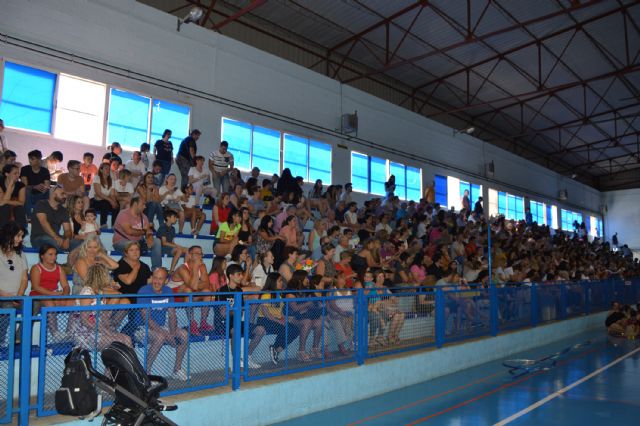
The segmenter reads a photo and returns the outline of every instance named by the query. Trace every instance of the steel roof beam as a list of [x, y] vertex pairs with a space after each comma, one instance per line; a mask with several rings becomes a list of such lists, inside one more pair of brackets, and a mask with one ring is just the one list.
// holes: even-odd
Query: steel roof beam
[[[526, 21], [512, 25], [481, 35], [476, 35], [470, 40], [465, 39], [461, 41], [442, 48], [438, 49], [410, 58], [401, 60], [383, 67], [345, 81], [347, 83], [354, 81], [360, 78], [367, 77], [385, 72], [392, 69], [419, 61], [435, 55], [441, 54], [458, 48], [468, 44], [484, 40], [528, 26], [533, 24], [564, 15], [571, 11], [582, 9], [592, 6], [601, 2], [603, 0], [593, 0], [570, 8], [566, 10], [561, 10]], [[627, 9], [631, 5], [627, 5], [622, 7]]]
[[262, 5], [265, 4], [266, 0], [253, 0], [249, 5], [242, 9], [238, 11], [221, 22], [215, 25], [212, 29], [214, 30], [218, 30], [224, 26], [236, 20], [246, 14], [249, 13], [257, 8]]

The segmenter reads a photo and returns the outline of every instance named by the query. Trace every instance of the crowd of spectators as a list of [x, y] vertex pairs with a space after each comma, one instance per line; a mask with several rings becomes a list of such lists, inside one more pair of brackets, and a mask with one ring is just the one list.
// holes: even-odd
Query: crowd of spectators
[[[97, 165], [91, 152], [67, 162], [67, 172], [63, 168], [63, 153], [54, 150], [46, 159], [38, 149], [28, 153], [28, 164], [21, 167], [8, 147], [3, 154], [0, 183], [0, 273], [2, 297], [25, 294], [28, 268], [21, 246], [29, 228], [30, 245], [40, 251], [40, 262], [31, 268], [31, 292], [38, 295], [113, 294], [104, 303], [137, 303], [132, 295], [143, 294], [154, 304], [173, 300], [173, 294], [195, 292], [225, 293], [263, 291], [262, 299], [273, 299], [281, 289], [288, 298], [304, 298], [331, 289], [340, 296], [362, 287], [370, 296], [371, 343], [382, 345], [397, 345], [405, 318], [388, 290], [397, 287], [467, 286], [471, 284], [512, 286], [639, 276], [640, 266], [627, 252], [610, 250], [609, 244], [598, 238], [590, 240], [579, 223], [572, 232], [555, 230], [528, 220], [516, 222], [500, 216], [487, 221], [480, 197], [472, 207], [468, 192], [463, 195], [461, 212], [445, 209], [434, 202], [433, 184], [429, 186], [421, 200], [404, 202], [395, 193], [394, 175], [385, 184], [385, 196], [356, 203], [350, 183], [325, 186], [319, 179], [307, 193], [302, 177], [294, 177], [289, 169], [265, 179], [255, 167], [245, 179], [235, 165], [231, 147], [224, 141], [209, 155], [207, 169], [196, 144], [202, 133], [194, 129], [174, 155], [170, 129], [152, 147], [145, 143], [123, 163], [121, 146], [114, 142]], [[299, 336], [298, 358], [303, 362], [320, 356], [321, 327], [332, 327], [340, 352], [347, 353], [353, 333], [352, 308], [334, 302], [327, 313], [331, 321], [319, 321], [324, 312], [315, 301], [291, 302], [288, 319], [278, 304], [263, 308], [252, 319], [252, 351], [266, 332], [278, 335], [270, 353], [275, 364], [285, 346]], [[150, 343], [150, 364], [167, 341], [177, 349], [176, 377], [183, 377], [184, 334], [175, 326], [175, 312], [153, 317], [151, 329], [158, 332]], [[188, 248], [177, 243], [189, 221], [192, 236], [199, 236], [204, 224], [203, 204], [212, 206], [211, 224], [207, 229], [215, 240], [199, 240]], [[189, 309], [190, 333], [196, 335], [218, 329], [220, 322], [211, 323], [209, 309], [201, 309], [199, 323]], [[114, 327], [115, 321], [106, 321], [101, 339], [131, 343], [131, 337]], [[70, 251], [68, 259], [73, 279], [70, 287], [55, 258], [60, 251]], [[84, 313], [73, 333], [81, 340], [94, 320]], [[104, 248], [99, 235], [109, 227], [113, 230], [112, 246]], [[162, 268], [162, 255], [173, 256], [169, 271]], [[215, 254], [209, 270], [203, 260], [204, 251]], [[198, 296], [198, 300], [226, 300], [227, 296]], [[91, 299], [78, 299], [77, 304], [97, 303]], [[120, 254], [120, 261], [111, 257], [109, 248]], [[170, 171], [174, 161], [181, 179]], [[283, 335], [285, 321], [289, 321], [288, 336]], [[313, 334], [311, 347], [307, 347], [307, 337]], [[491, 232], [491, 254], [486, 250]], [[45, 301], [45, 307], [63, 302]], [[150, 256], [150, 268], [142, 258]]]

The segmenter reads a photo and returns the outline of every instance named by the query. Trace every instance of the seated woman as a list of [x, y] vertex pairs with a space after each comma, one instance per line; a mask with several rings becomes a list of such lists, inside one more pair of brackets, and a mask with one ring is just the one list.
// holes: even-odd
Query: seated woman
[[191, 229], [191, 234], [195, 236], [198, 235], [206, 219], [206, 216], [201, 207], [197, 203], [198, 197], [193, 195], [194, 188], [190, 185], [185, 186], [185, 192], [188, 196], [188, 200], [181, 203], [186, 220], [189, 220]]
[[[30, 296], [55, 296], [70, 295], [70, 290], [66, 276], [57, 262], [57, 252], [56, 247], [46, 244], [39, 248], [39, 262], [32, 267], [30, 272], [31, 288]], [[37, 301], [43, 306], [48, 307], [71, 306], [75, 303], [70, 299], [46, 299]], [[54, 339], [58, 339], [59, 332], [57, 321], [57, 314], [50, 314], [47, 319], [49, 324], [48, 327]]]
[[222, 193], [219, 197], [212, 210], [212, 219], [209, 234], [212, 235], [217, 235], [220, 225], [228, 220], [228, 218], [231, 212], [231, 208], [229, 207], [230, 201], [230, 196], [226, 193]]
[[302, 233], [298, 230], [298, 221], [296, 217], [290, 214], [284, 221], [280, 230], [279, 234], [283, 239], [286, 245], [295, 247], [299, 249], [301, 248], [303, 241]]
[[7, 164], [2, 169], [2, 175], [0, 178], [0, 227], [12, 221], [17, 222], [25, 230], [27, 226], [25, 205], [26, 199], [25, 185], [20, 180], [20, 169], [14, 164]]
[[[300, 329], [300, 333], [298, 359], [301, 361], [310, 361], [314, 358], [322, 358], [323, 355], [320, 349], [320, 345], [322, 334], [322, 308], [317, 306], [313, 301], [294, 301], [289, 302], [289, 314], [292, 318], [291, 322]], [[288, 291], [286, 296], [287, 300], [293, 298], [302, 299], [315, 296], [313, 292], [303, 292], [303, 290], [309, 290], [309, 279], [306, 271], [302, 270], [296, 270], [287, 284]], [[311, 354], [307, 353], [306, 348], [306, 342], [312, 330], [314, 335], [312, 345]]]
[[274, 261], [274, 254], [270, 251], [268, 251], [258, 256], [256, 265], [253, 269], [251, 276], [251, 281], [255, 283], [255, 285], [261, 288], [264, 287], [266, 279], [270, 273], [275, 272], [273, 267]]
[[192, 185], [192, 191], [195, 191], [195, 204], [199, 206], [202, 202], [202, 195], [215, 197], [217, 191], [211, 184], [210, 171], [204, 168], [205, 158], [199, 155], [195, 157], [195, 166], [191, 167], [188, 172], [188, 185]]
[[79, 294], [82, 289], [87, 278], [89, 268], [97, 264], [104, 266], [109, 270], [115, 270], [118, 266], [118, 262], [109, 256], [102, 244], [100, 239], [97, 235], [87, 236], [82, 245], [70, 253], [68, 257], [68, 264], [72, 265], [73, 277], [73, 295]]
[[288, 281], [292, 279], [293, 274], [296, 270], [296, 265], [299, 253], [298, 248], [291, 246], [286, 246], [283, 250], [283, 261], [279, 268], [279, 272], [283, 279], [286, 287], [288, 288]]
[[266, 333], [276, 335], [274, 343], [269, 348], [272, 363], [278, 366], [280, 354], [285, 350], [285, 348], [299, 336], [299, 329], [294, 323], [292, 315], [285, 318], [284, 311], [284, 305], [281, 301], [281, 296], [279, 292], [283, 290], [283, 280], [279, 273], [270, 272], [266, 277], [260, 298], [262, 300], [274, 300], [276, 302], [260, 303], [256, 327], [262, 327]]
[[239, 211], [235, 211], [229, 215], [226, 222], [221, 223], [218, 229], [213, 249], [216, 256], [225, 256], [231, 253], [238, 243], [238, 234], [241, 228], [241, 214]]
[[241, 244], [237, 244], [233, 249], [231, 253], [231, 260], [227, 262], [227, 266], [237, 264], [241, 266], [243, 271], [242, 282], [245, 283], [249, 283], [251, 280], [251, 273], [253, 269], [253, 262], [248, 250], [248, 246]]
[[308, 191], [308, 196], [306, 200], [307, 204], [307, 209], [310, 210], [313, 208], [317, 208], [321, 216], [325, 216], [329, 206], [327, 200], [323, 196], [323, 183], [321, 179], [317, 179], [312, 189]]
[[164, 209], [170, 209], [178, 213], [178, 233], [182, 235], [185, 222], [185, 214], [182, 208], [181, 203], [188, 201], [188, 194], [186, 197], [185, 195], [176, 184], [177, 179], [175, 174], [171, 173], [166, 176], [164, 184], [159, 190], [159, 194], [161, 198], [161, 204]]
[[[115, 324], [111, 319], [117, 311], [101, 310], [95, 311], [81, 311], [72, 323], [72, 331], [76, 345], [91, 350], [101, 351], [115, 341], [131, 346], [131, 337], [117, 331], [119, 324]], [[113, 287], [113, 282], [108, 270], [104, 265], [96, 264], [88, 269], [85, 285], [80, 292], [80, 296], [115, 295], [121, 294]], [[116, 297], [100, 298], [100, 305], [114, 305], [126, 303], [126, 299]], [[97, 306], [98, 302], [96, 298], [87, 297], [74, 300], [77, 306]]]
[[145, 203], [144, 213], [152, 224], [156, 219], [158, 224], [163, 223], [162, 208], [160, 203], [161, 199], [158, 186], [154, 182], [154, 174], [147, 171], [141, 179], [136, 189], [136, 192]]
[[110, 171], [110, 165], [107, 163], [102, 163], [99, 168], [98, 173], [93, 179], [89, 195], [91, 207], [100, 212], [100, 223], [101, 227], [107, 227], [107, 216], [111, 213], [111, 222], [112, 228], [119, 210], [119, 205], [117, 200], [114, 186]]
[[[399, 334], [404, 323], [404, 315], [399, 309], [397, 297], [389, 297], [390, 293], [388, 289], [384, 286], [385, 278], [385, 273], [381, 270], [375, 269], [368, 271], [365, 275], [365, 287], [372, 290], [368, 293], [382, 297], [377, 297], [370, 299], [369, 312], [374, 315], [371, 319], [371, 327], [373, 330], [374, 342], [381, 345], [394, 345], [400, 342]], [[387, 338], [383, 338], [383, 330], [389, 322]]]
[[115, 180], [114, 184], [116, 193], [116, 197], [118, 201], [120, 209], [125, 209], [129, 207], [129, 204], [135, 192], [133, 185], [131, 182], [131, 170], [123, 169], [118, 172], [118, 179]]

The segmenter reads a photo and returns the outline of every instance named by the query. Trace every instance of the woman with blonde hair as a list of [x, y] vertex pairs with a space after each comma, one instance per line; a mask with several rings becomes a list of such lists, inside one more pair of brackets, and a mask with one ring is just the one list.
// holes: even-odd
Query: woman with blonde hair
[[87, 278], [88, 270], [91, 266], [98, 264], [105, 266], [108, 270], [112, 270], [118, 267], [118, 263], [114, 259], [110, 257], [102, 244], [99, 236], [90, 234], [78, 248], [69, 254], [68, 264], [72, 265], [73, 279], [73, 294], [79, 294]]
[[[72, 330], [76, 345], [89, 349], [101, 351], [114, 341], [121, 342], [129, 346], [133, 345], [130, 337], [117, 331], [117, 326], [112, 319], [117, 311], [101, 310], [84, 310], [77, 317]], [[87, 275], [84, 286], [78, 295], [84, 296], [111, 295], [119, 295], [118, 291], [113, 288], [113, 282], [108, 270], [104, 265], [96, 264], [88, 268]], [[96, 298], [87, 298], [76, 299], [77, 306], [97, 306], [98, 302]], [[114, 297], [100, 299], [100, 305], [122, 304], [123, 299]]]

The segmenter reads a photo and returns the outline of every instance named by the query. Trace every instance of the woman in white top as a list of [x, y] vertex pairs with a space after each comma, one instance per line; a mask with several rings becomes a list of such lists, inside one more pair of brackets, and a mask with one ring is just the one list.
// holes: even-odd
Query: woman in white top
[[114, 186], [118, 202], [121, 209], [125, 209], [129, 207], [130, 200], [133, 196], [134, 192], [134, 188], [131, 182], [131, 171], [124, 169], [118, 172], [118, 179], [114, 182]]
[[181, 234], [183, 231], [185, 220], [185, 215], [181, 203], [188, 201], [188, 194], [187, 196], [177, 187], [176, 183], [177, 179], [175, 174], [171, 173], [166, 176], [164, 184], [159, 188], [159, 193], [161, 200], [161, 204], [164, 208], [168, 208], [177, 212], [179, 220], [179, 233]]
[[202, 203], [202, 196], [205, 195], [212, 197], [216, 195], [217, 191], [212, 187], [209, 170], [204, 170], [204, 164], [205, 158], [202, 156], [195, 156], [195, 166], [190, 168], [188, 172], [188, 180], [190, 185], [192, 185], [195, 193], [195, 200], [196, 204], [201, 205]]
[[98, 172], [93, 179], [89, 195], [91, 207], [100, 212], [100, 225], [105, 229], [107, 221], [107, 215], [111, 213], [111, 222], [112, 228], [119, 210], [119, 204], [116, 197], [116, 193], [110, 171], [110, 165], [107, 163], [102, 163], [99, 168]]
[[273, 253], [269, 250], [258, 256], [259, 262], [253, 270], [251, 280], [257, 287], [263, 288], [268, 274], [274, 272], [275, 272], [273, 266], [274, 261], [274, 257]]

